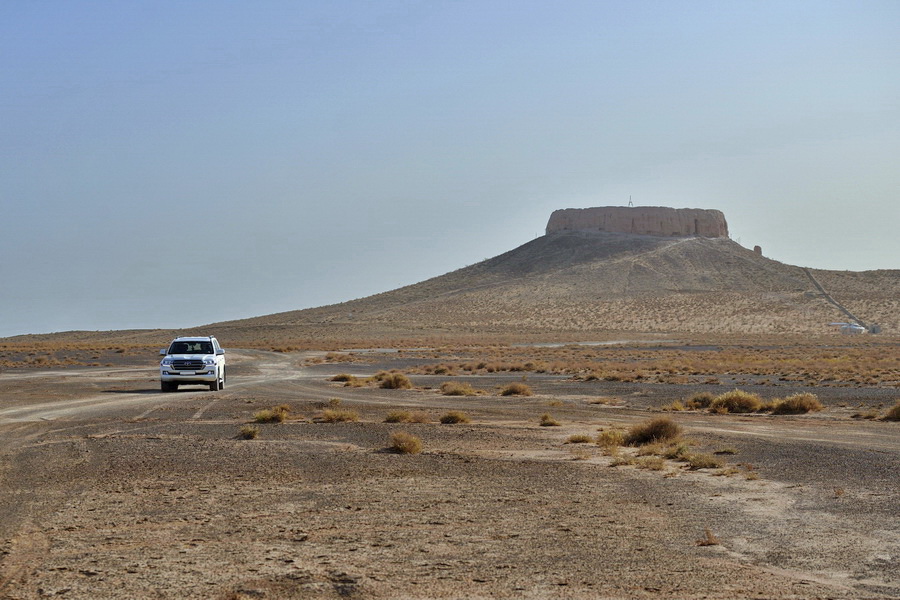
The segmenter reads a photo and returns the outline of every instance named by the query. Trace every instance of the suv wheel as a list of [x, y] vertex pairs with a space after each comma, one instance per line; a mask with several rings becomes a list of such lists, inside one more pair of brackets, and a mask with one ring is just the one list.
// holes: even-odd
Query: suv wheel
[[222, 381], [218, 374], [217, 375], [216, 380], [212, 383], [208, 384], [211, 391], [217, 391], [222, 389], [223, 388]]
[[177, 391], [178, 385], [177, 383], [165, 382], [161, 382], [161, 392], [170, 392]]

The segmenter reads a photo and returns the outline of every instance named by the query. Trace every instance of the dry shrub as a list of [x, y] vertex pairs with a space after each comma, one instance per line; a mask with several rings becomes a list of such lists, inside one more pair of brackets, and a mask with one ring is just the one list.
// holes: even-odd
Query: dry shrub
[[889, 409], [883, 418], [883, 420], [888, 421], [900, 421], [900, 401], [896, 405]]
[[697, 546], [709, 546], [718, 545], [722, 542], [715, 536], [709, 528], [706, 528], [705, 531], [704, 536], [696, 541]]
[[440, 390], [443, 395], [450, 396], [473, 396], [478, 393], [467, 383], [453, 382], [446, 382], [440, 385]]
[[511, 383], [503, 388], [500, 393], [501, 396], [532, 396], [532, 391], [528, 385], [521, 383]]
[[245, 425], [240, 429], [239, 438], [248, 440], [257, 438], [259, 433], [259, 428], [255, 426], [251, 425]]
[[721, 459], [712, 455], [704, 453], [687, 453], [680, 458], [687, 463], [690, 469], [698, 469], [719, 468], [723, 467], [724, 463]]
[[384, 420], [385, 423], [406, 423], [410, 422], [410, 413], [407, 411], [391, 411]]
[[451, 411], [440, 417], [440, 423], [444, 424], [448, 424], [469, 423], [470, 419], [466, 414], [460, 411]]
[[430, 423], [431, 419], [429, 415], [423, 411], [412, 411], [409, 415], [409, 423]]
[[327, 423], [346, 422], [355, 422], [359, 420], [359, 416], [357, 412], [347, 409], [324, 409], [320, 420]]
[[592, 440], [591, 436], [584, 434], [573, 434], [567, 439], [567, 443], [573, 444], [590, 443]]
[[560, 423], [553, 418], [549, 413], [544, 413], [546, 414], [541, 415], [539, 422], [540, 426], [560, 426]]
[[625, 431], [618, 429], [608, 429], [599, 433], [596, 440], [597, 444], [602, 447], [608, 449], [614, 448], [623, 445], [625, 440]]
[[815, 394], [809, 393], [799, 393], [790, 396], [775, 405], [772, 413], [777, 415], [788, 414], [802, 414], [815, 411], [819, 411], [824, 408]]
[[659, 417], [640, 424], [635, 425], [630, 428], [624, 440], [625, 445], [636, 446], [676, 439], [681, 433], [681, 427], [669, 417]]
[[663, 470], [665, 467], [665, 462], [660, 456], [644, 456], [637, 459], [636, 463], [638, 467], [651, 470]]
[[687, 408], [696, 409], [709, 407], [715, 398], [713, 394], [709, 392], [702, 392], [692, 395], [686, 402]]
[[406, 454], [418, 454], [422, 449], [423, 445], [421, 439], [409, 433], [400, 431], [391, 433], [390, 438], [390, 448], [397, 453]]
[[394, 372], [385, 374], [380, 379], [380, 387], [384, 389], [408, 389], [412, 388], [412, 384], [409, 378], [405, 374]]
[[254, 421], [258, 423], [283, 423], [288, 417], [291, 408], [287, 405], [283, 404], [272, 408], [260, 410], [254, 414]]
[[715, 396], [709, 407], [712, 412], [723, 413], [745, 413], [756, 412], [762, 407], [763, 403], [761, 399], [758, 395], [737, 389]]
[[356, 377], [350, 374], [344, 373], [339, 374], [335, 375], [329, 379], [329, 381], [338, 382], [351, 382], [356, 380]]

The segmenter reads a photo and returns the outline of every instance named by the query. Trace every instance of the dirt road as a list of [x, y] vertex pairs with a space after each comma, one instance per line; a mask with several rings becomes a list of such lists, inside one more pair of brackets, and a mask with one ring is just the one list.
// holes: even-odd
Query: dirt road
[[[900, 530], [895, 515], [900, 502], [900, 432], [896, 423], [854, 420], [834, 401], [820, 415], [789, 417], [680, 414], [673, 416], [705, 452], [719, 451], [732, 468], [692, 470], [670, 461], [660, 471], [618, 466], [595, 445], [566, 443], [569, 436], [644, 420], [665, 400], [685, 393], [677, 386], [631, 386], [531, 376], [535, 397], [444, 397], [434, 390], [447, 378], [414, 376], [414, 390], [341, 387], [327, 379], [338, 371], [369, 374], [392, 363], [300, 366], [308, 355], [242, 351], [229, 353], [229, 381], [222, 393], [188, 387], [176, 393], [160, 394], [153, 363], [66, 370], [4, 371], [0, 384], [0, 598], [733, 598], [900, 597]], [[257, 410], [288, 403], [292, 417], [287, 423], [259, 425], [259, 438], [244, 440], [237, 434]], [[425, 445], [421, 455], [398, 455], [386, 451], [388, 434], [399, 428], [419, 436]], [[359, 415], [359, 422], [323, 423], [319, 418], [335, 399]], [[425, 411], [432, 423], [385, 424], [385, 414], [398, 409]], [[473, 418], [470, 424], [442, 425], [435, 420], [449, 409], [463, 410]], [[510, 375], [468, 379], [485, 391], [514, 379]], [[540, 428], [538, 416], [550, 412], [562, 425]], [[617, 402], [593, 403], [600, 396], [615, 397]]]

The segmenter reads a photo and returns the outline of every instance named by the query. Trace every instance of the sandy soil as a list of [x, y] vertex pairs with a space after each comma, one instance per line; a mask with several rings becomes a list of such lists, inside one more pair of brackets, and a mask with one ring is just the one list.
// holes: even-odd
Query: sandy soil
[[[572, 380], [567, 377], [529, 374], [534, 397], [444, 397], [435, 390], [446, 377], [413, 376], [416, 390], [341, 387], [327, 378], [341, 371], [364, 375], [393, 366], [390, 355], [377, 355], [365, 363], [301, 366], [311, 354], [247, 351], [229, 353], [229, 383], [222, 393], [187, 387], [175, 394], [159, 394], [154, 358], [127, 357], [114, 366], [4, 371], [0, 376], [0, 598], [738, 598], [900, 598], [900, 530], [895, 517], [900, 501], [900, 424], [851, 419], [852, 405], [894, 403], [896, 388], [821, 389], [825, 412], [792, 417], [715, 415], [695, 412], [672, 415], [705, 452], [725, 451], [732, 475], [709, 469], [691, 471], [672, 461], [659, 471], [617, 466], [594, 444], [566, 444], [570, 434], [596, 434], [599, 428], [636, 423], [656, 414], [660, 405], [692, 393], [698, 386]], [[258, 410], [286, 402], [292, 409], [288, 423], [259, 425], [259, 438], [244, 440], [237, 434]], [[403, 456], [387, 451], [389, 434], [400, 429], [421, 437], [423, 453]], [[359, 423], [316, 422], [333, 397], [360, 415]], [[382, 423], [387, 412], [398, 409], [423, 410], [434, 422], [402, 425]], [[484, 391], [521, 378], [519, 374], [463, 378]], [[449, 409], [463, 410], [473, 418], [470, 424], [440, 425], [436, 419]], [[538, 416], [550, 412], [562, 425], [540, 428]], [[708, 533], [720, 543], [699, 546]]]

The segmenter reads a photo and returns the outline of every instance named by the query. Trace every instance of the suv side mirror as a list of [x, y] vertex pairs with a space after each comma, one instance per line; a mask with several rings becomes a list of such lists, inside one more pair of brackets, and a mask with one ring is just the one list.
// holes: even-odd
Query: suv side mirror
[[217, 350], [216, 351], [215, 353], [218, 357], [219, 355], [223, 355], [225, 354], [225, 350], [221, 348]]
[[165, 356], [167, 353], [167, 349], [161, 349], [159, 352], [160, 355]]

